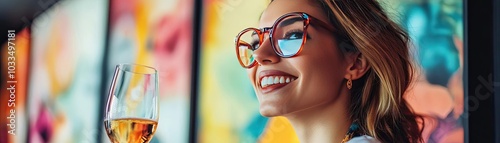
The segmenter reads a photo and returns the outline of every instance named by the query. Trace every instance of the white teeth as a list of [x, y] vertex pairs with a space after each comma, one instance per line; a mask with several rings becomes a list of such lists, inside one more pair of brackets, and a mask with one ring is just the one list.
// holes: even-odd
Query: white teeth
[[274, 78], [274, 82], [272, 83], [276, 84], [279, 83], [279, 77], [277, 76], [275, 77]]
[[269, 77], [264, 77], [261, 82], [261, 86], [263, 87], [267, 85], [268, 83], [267, 82], [267, 78]]
[[268, 85], [272, 85], [274, 80], [274, 78], [272, 76], [268, 78], [267, 81]]
[[260, 83], [261, 87], [264, 87], [269, 86], [274, 84], [278, 84], [289, 83], [295, 80], [293, 77], [277, 76], [267, 76], [262, 78]]

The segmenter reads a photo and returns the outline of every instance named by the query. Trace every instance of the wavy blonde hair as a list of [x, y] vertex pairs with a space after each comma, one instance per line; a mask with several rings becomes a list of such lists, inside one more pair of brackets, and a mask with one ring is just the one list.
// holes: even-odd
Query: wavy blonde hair
[[403, 97], [413, 78], [413, 73], [414, 67], [411, 58], [408, 34], [397, 24], [390, 19], [376, 0], [315, 0], [320, 6], [331, 22], [339, 31], [339, 35], [343, 36], [345, 40], [339, 40], [339, 46], [344, 52], [359, 52], [366, 60], [370, 68], [363, 77], [353, 82], [353, 86], [350, 97], [350, 106], [351, 120], [357, 120], [361, 127], [360, 133], [370, 135], [383, 142], [396, 142], [401, 143], [412, 142], [422, 142], [422, 128], [419, 128], [419, 121], [423, 122], [423, 117], [414, 113], [406, 101]]

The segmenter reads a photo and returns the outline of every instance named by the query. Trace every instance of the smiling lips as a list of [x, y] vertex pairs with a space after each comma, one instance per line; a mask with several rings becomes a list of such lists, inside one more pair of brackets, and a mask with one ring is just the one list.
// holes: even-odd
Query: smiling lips
[[263, 93], [267, 93], [285, 86], [297, 79], [297, 77], [296, 77], [284, 72], [276, 70], [267, 70], [259, 73], [259, 84]]

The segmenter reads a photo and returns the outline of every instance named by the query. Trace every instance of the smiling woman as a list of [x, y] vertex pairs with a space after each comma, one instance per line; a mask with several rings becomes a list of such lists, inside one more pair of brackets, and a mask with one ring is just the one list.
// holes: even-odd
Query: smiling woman
[[301, 142], [422, 142], [421, 131], [417, 122], [422, 118], [414, 113], [409, 106], [403, 96], [413, 78], [413, 69], [409, 47], [408, 35], [392, 21], [386, 15], [377, 1], [373, 0], [359, 0], [355, 1], [341, 0], [273, 0], [262, 14], [258, 28], [246, 28], [236, 36], [236, 53], [241, 66], [247, 69], [248, 76], [252, 84], [260, 104], [260, 113], [268, 117], [283, 116], [287, 118], [294, 128]]

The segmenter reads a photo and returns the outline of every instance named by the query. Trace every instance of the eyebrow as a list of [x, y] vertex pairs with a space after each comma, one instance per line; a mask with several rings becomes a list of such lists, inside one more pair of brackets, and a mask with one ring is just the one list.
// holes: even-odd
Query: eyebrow
[[[278, 26], [279, 27], [283, 27], [294, 24], [295, 23], [298, 21], [302, 21], [304, 19], [301, 17], [293, 17], [295, 18], [284, 19], [283, 22], [282, 20]], [[254, 33], [253, 31], [251, 35], [253, 36], [258, 34], [254, 31]], [[263, 27], [266, 28], [272, 28], [270, 27]]]

